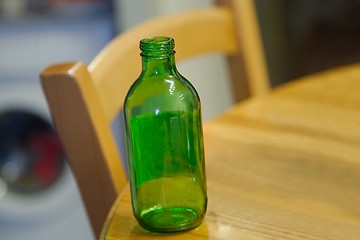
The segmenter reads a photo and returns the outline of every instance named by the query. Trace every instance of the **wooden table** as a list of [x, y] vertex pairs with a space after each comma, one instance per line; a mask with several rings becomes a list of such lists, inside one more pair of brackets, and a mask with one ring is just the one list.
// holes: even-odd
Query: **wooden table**
[[129, 189], [127, 188], [112, 210], [104, 227], [102, 238], [111, 239], [267, 239], [333, 239], [356, 240], [360, 239], [360, 64], [354, 66], [337, 69], [295, 81], [279, 88], [264, 97], [251, 99], [235, 106], [231, 110], [204, 125], [208, 192], [209, 201], [207, 213], [204, 222], [196, 229], [184, 233], [166, 234], [150, 233], [140, 228], [133, 217], [131, 207]]

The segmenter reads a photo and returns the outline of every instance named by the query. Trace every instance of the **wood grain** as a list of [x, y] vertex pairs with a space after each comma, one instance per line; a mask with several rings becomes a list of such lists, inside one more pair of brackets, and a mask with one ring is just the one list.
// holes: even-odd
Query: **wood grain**
[[198, 228], [188, 232], [172, 234], [157, 234], [148, 232], [140, 228], [132, 215], [128, 188], [122, 194], [109, 217], [101, 235], [105, 239], [315, 239], [357, 240], [360, 235], [360, 82], [360, 64], [307, 77], [283, 86], [264, 96], [245, 101], [214, 120], [205, 124], [204, 129], [209, 205], [205, 220]]

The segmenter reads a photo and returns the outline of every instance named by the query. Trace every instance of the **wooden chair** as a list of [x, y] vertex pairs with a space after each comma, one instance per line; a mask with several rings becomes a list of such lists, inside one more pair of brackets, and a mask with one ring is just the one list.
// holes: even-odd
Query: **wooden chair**
[[141, 61], [139, 54], [138, 44], [141, 39], [148, 36], [161, 35], [171, 36], [175, 39], [177, 52], [176, 57], [177, 61], [184, 60], [199, 55], [214, 52], [220, 52], [228, 56], [230, 69], [233, 78], [232, 82], [236, 97], [239, 101], [243, 97], [260, 95], [269, 90], [268, 77], [255, 12], [253, 0], [228, 0], [219, 2], [215, 6], [207, 9], [197, 10], [161, 17], [144, 23], [118, 36], [104, 48], [88, 66], [80, 62], [74, 62], [55, 65], [46, 68], [41, 74], [42, 84], [52, 116], [80, 190], [82, 198], [95, 234], [98, 237], [108, 212], [117, 196], [127, 184], [127, 180], [123, 170], [119, 153], [110, 128], [110, 124], [121, 109], [126, 92], [141, 71]]

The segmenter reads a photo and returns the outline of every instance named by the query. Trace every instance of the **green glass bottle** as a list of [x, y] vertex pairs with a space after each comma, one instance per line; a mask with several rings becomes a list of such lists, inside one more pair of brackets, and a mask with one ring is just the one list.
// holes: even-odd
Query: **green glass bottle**
[[198, 226], [202, 221], [205, 214], [207, 203], [203, 142], [200, 101], [196, 91], [189, 81], [178, 73], [175, 63], [174, 39], [160, 36], [147, 38], [140, 41], [140, 45], [142, 60], [142, 72], [129, 90], [124, 103], [124, 113], [132, 204], [134, 215], [141, 226], [148, 230], [158, 232], [170, 232], [186, 230]]

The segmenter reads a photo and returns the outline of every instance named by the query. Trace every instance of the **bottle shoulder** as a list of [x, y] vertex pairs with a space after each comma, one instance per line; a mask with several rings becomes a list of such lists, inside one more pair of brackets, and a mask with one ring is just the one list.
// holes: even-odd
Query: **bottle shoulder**
[[140, 76], [131, 87], [125, 99], [124, 105], [125, 111], [127, 110], [132, 111], [132, 109], [141, 109], [141, 112], [146, 112], [150, 113], [156, 111], [192, 111], [200, 108], [200, 99], [195, 89], [189, 81], [179, 74], [179, 75], [156, 76], [143, 78], [145, 77]]
[[180, 96], [190, 98], [194, 97], [198, 99], [198, 94], [194, 87], [187, 79], [180, 75], [177, 76], [170, 75], [163, 77], [165, 76], [156, 77], [158, 76], [144, 78], [141, 76], [136, 80], [130, 88], [126, 97], [128, 99], [139, 99], [137, 98], [145, 99], [149, 97], [169, 97], [176, 98]]

